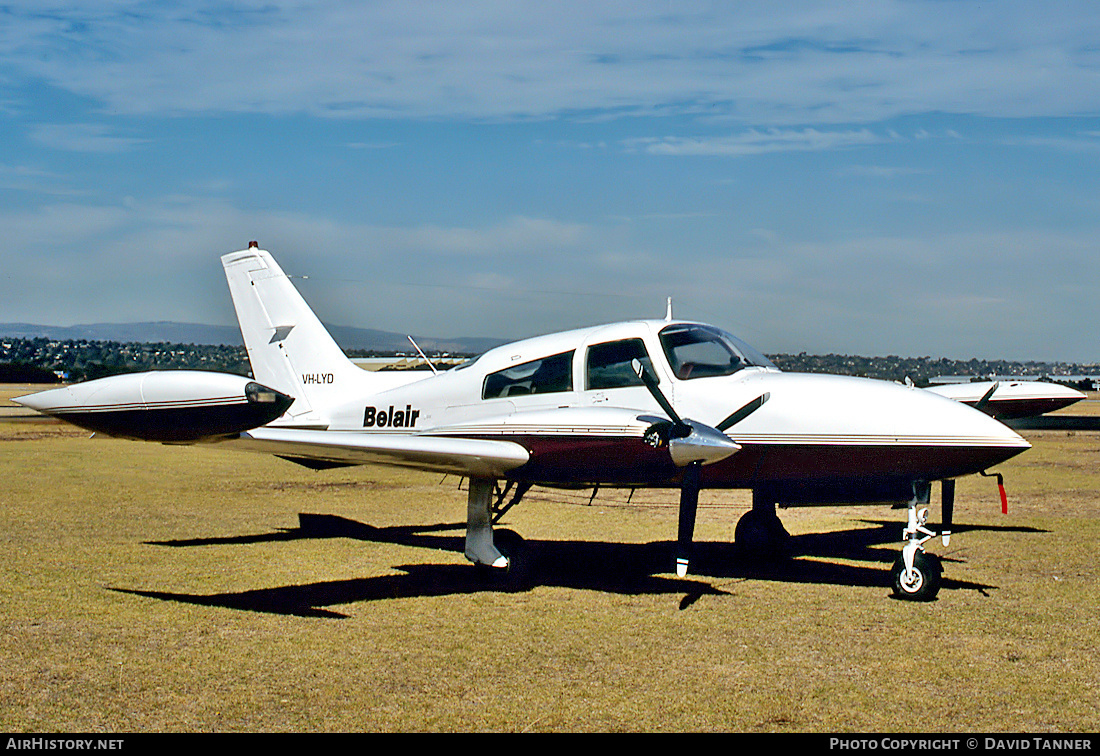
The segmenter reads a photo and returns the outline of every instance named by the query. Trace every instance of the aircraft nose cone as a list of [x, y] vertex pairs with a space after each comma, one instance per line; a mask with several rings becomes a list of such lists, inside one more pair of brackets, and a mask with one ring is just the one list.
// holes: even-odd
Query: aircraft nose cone
[[72, 403], [72, 396], [67, 387], [53, 389], [13, 398], [13, 402], [22, 406], [41, 412], [48, 413], [50, 409]]
[[866, 419], [869, 427], [884, 435], [886, 443], [919, 451], [930, 471], [929, 479], [937, 479], [975, 473], [996, 465], [1030, 448], [1030, 444], [1012, 429], [985, 413], [959, 402], [931, 394], [923, 390], [879, 381], [865, 381], [875, 386], [863, 386], [860, 392], [865, 394], [865, 413], [879, 415], [879, 420]]
[[[829, 465], [836, 465], [857, 474], [893, 476], [916, 479], [935, 480], [975, 473], [1000, 463], [1031, 447], [1029, 443], [1010, 428], [978, 410], [920, 389], [878, 380], [831, 375], [782, 373], [765, 376], [751, 391], [770, 391], [770, 400], [757, 412], [727, 431], [736, 442], [799, 447], [808, 459], [830, 459]], [[828, 466], [822, 463], [822, 475]]]

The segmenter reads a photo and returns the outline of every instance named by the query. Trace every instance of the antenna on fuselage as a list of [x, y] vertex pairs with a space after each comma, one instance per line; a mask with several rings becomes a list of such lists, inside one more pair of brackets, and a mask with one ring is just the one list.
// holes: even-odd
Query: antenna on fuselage
[[665, 321], [673, 321], [673, 315], [672, 298], [670, 295], [667, 299]]
[[418, 353], [434, 374], [438, 374], [438, 371], [426, 356], [418, 345], [410, 335], [406, 336]]

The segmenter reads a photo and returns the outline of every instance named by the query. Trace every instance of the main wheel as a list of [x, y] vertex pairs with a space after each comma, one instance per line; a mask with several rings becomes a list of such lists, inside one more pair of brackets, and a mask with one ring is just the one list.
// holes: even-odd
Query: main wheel
[[508, 528], [493, 532], [495, 547], [509, 560], [508, 566], [502, 569], [480, 564], [474, 565], [481, 580], [499, 590], [511, 591], [526, 590], [530, 588], [532, 565], [535, 555], [523, 537]]
[[903, 556], [899, 557], [895, 562], [892, 569], [893, 587], [894, 595], [902, 599], [917, 601], [930, 601], [935, 598], [939, 591], [941, 582], [942, 568], [940, 560], [936, 556], [918, 550], [914, 556], [914, 561], [912, 575], [907, 578]]
[[789, 556], [790, 535], [785, 529], [780, 519], [772, 512], [754, 509], [750, 509], [739, 520], [735, 528], [735, 546], [740, 554], [751, 559], [771, 559], [782, 560]]

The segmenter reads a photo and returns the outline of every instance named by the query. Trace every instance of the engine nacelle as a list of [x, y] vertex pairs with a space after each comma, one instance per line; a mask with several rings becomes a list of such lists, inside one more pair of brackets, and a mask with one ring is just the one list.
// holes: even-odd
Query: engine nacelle
[[148, 372], [113, 376], [15, 398], [15, 402], [86, 429], [112, 436], [140, 440], [179, 443], [195, 442], [229, 436], [264, 425], [281, 416], [293, 402], [293, 398], [241, 376], [221, 373], [182, 370]]

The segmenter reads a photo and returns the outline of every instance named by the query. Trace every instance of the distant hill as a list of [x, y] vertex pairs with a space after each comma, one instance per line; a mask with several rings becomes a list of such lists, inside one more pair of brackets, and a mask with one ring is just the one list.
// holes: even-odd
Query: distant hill
[[[106, 341], [143, 343], [161, 343], [241, 346], [243, 342], [239, 329], [234, 326], [222, 326], [169, 322], [145, 322], [141, 323], [105, 323], [74, 325], [65, 327], [20, 323], [0, 323], [0, 337], [31, 339]], [[406, 335], [371, 329], [326, 325], [334, 339], [345, 350], [405, 351], [411, 349]], [[443, 338], [414, 336], [423, 350], [434, 352], [480, 353], [499, 344], [504, 340], [478, 337]]]
[[103, 323], [66, 326], [55, 326], [20, 323], [0, 323], [0, 337], [32, 339], [42, 337], [54, 340], [115, 341], [119, 342], [197, 344], [241, 346], [243, 342], [238, 328], [233, 327], [167, 322], [148, 322], [144, 323]]

